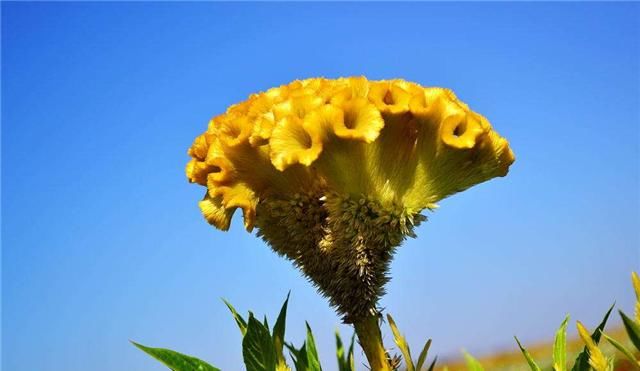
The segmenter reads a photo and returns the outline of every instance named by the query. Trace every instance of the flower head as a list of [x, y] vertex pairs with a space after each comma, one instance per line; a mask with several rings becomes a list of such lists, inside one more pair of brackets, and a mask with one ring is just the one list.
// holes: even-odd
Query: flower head
[[291, 259], [349, 321], [373, 311], [387, 281], [388, 266], [395, 249], [407, 236], [413, 236], [413, 227], [426, 218], [419, 214], [423, 209], [434, 209], [438, 200], [494, 177], [505, 175], [514, 158], [507, 141], [494, 131], [486, 118], [472, 111], [448, 89], [424, 87], [402, 80], [369, 81], [363, 77], [332, 79], [317, 78], [297, 81], [252, 96], [212, 119], [206, 132], [196, 138], [188, 153], [192, 158], [186, 169], [188, 180], [208, 187], [200, 206], [205, 218], [218, 229], [227, 230], [235, 209], [242, 209], [246, 230], [259, 229], [258, 233], [278, 253]]

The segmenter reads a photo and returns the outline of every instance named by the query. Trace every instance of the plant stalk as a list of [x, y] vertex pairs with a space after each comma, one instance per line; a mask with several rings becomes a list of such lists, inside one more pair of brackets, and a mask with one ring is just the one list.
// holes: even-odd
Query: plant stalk
[[359, 320], [354, 323], [355, 330], [360, 344], [363, 349], [369, 364], [371, 371], [392, 371], [388, 361], [386, 352], [383, 345], [380, 328], [378, 322], [378, 317], [374, 315], [370, 315]]

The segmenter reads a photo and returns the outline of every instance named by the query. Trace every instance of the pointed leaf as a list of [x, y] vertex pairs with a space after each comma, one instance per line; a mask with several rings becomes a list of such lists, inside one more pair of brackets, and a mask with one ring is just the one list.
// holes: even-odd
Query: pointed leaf
[[478, 360], [465, 351], [463, 351], [463, 354], [469, 371], [484, 371], [483, 367]]
[[243, 355], [245, 366], [247, 371], [275, 371], [276, 365], [276, 357], [275, 350], [271, 336], [267, 328], [257, 320], [250, 314], [247, 327], [247, 331], [243, 339]]
[[336, 345], [336, 354], [338, 363], [338, 367], [339, 371], [346, 371], [348, 370], [348, 366], [344, 347], [338, 330], [336, 329], [335, 333]]
[[349, 368], [347, 369], [350, 371], [355, 371], [355, 364], [354, 351], [355, 337], [356, 335], [354, 331], [351, 338], [350, 343], [350, 345], [347, 354], [348, 364]]
[[306, 341], [305, 341], [299, 351], [299, 357], [298, 359], [300, 367], [297, 371], [306, 371], [310, 370], [309, 365], [309, 363], [307, 355], [307, 348]]
[[553, 348], [553, 366], [555, 371], [566, 371], [566, 330], [569, 319], [569, 316], [567, 315], [559, 328], [556, 333]]
[[415, 368], [417, 371], [421, 371], [425, 361], [427, 357], [428, 351], [433, 340], [429, 339], [428, 340], [425, 344], [418, 358]]
[[311, 329], [308, 323], [306, 323], [307, 331], [306, 346], [306, 350], [307, 362], [309, 371], [321, 371], [322, 369], [320, 365], [319, 359], [314, 339]]
[[284, 343], [285, 346], [292, 354], [293, 355], [297, 357], [299, 352], [299, 350], [295, 348], [295, 347], [293, 344], [284, 342], [286, 343]]
[[263, 319], [263, 323], [264, 327], [267, 329], [268, 333], [270, 330], [268, 322], [266, 315], [265, 315]]
[[435, 367], [437, 360], [437, 356], [436, 356], [430, 365], [428, 369], [428, 371], [433, 371]]
[[542, 371], [541, 369], [536, 363], [530, 354], [522, 345], [518, 339], [518, 338], [514, 336], [515, 339], [520, 349], [528, 363], [531, 370], [532, 371]]
[[228, 301], [224, 299], [222, 299], [231, 312], [241, 332], [243, 337], [245, 336], [247, 329], [247, 323], [242, 317]]
[[[590, 371], [589, 359], [589, 355], [587, 347], [585, 346], [582, 351], [577, 357], [571, 371]], [[598, 344], [600, 340], [601, 334], [605, 327], [609, 317], [615, 305], [615, 302], [608, 310], [599, 325], [594, 331], [591, 336], [591, 337], [596, 345]]]
[[296, 371], [307, 371], [308, 367], [306, 357], [306, 346], [303, 342], [303, 346], [299, 349], [296, 349], [292, 344], [286, 343], [284, 344], [290, 352], [290, 354], [293, 360]]
[[174, 371], [220, 371], [220, 370], [197, 358], [179, 353], [168, 349], [147, 347], [132, 341], [132, 344], [154, 358], [162, 363], [170, 369]]
[[283, 304], [273, 329], [273, 333], [272, 337], [277, 357], [278, 364], [284, 364], [285, 362], [283, 351], [286, 319], [288, 303], [290, 291]]
[[605, 334], [603, 334], [603, 335], [608, 342], [624, 355], [628, 358], [638, 371], [639, 369], [640, 371], [640, 361], [636, 360], [631, 351], [629, 350], [620, 343], [614, 339]]
[[390, 314], [387, 314], [387, 318], [394, 337], [394, 341], [402, 353], [407, 371], [416, 371], [411, 357], [410, 350], [405, 338], [401, 334], [398, 329], [396, 324]]
[[640, 325], [627, 316], [621, 311], [618, 311], [621, 317], [628, 336], [631, 341], [638, 351], [640, 351]]

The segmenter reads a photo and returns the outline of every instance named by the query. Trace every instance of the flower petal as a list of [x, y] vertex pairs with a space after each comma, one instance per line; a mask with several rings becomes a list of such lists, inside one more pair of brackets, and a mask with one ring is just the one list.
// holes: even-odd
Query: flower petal
[[206, 220], [218, 229], [225, 231], [229, 229], [230, 224], [235, 208], [227, 208], [222, 205], [222, 198], [218, 197], [212, 198], [207, 194], [203, 200], [199, 202], [199, 206]]
[[379, 110], [367, 100], [363, 98], [357, 98], [343, 103], [340, 107], [343, 111], [342, 120], [337, 117], [333, 122], [333, 129], [335, 134], [341, 138], [359, 140], [369, 143], [373, 142], [377, 138], [385, 124]]
[[304, 127], [301, 119], [295, 116], [288, 116], [278, 122], [273, 130], [270, 141], [271, 153], [271, 161], [276, 168], [281, 171], [294, 164], [299, 163], [307, 166], [317, 159], [322, 150], [322, 139], [317, 131], [312, 131]]

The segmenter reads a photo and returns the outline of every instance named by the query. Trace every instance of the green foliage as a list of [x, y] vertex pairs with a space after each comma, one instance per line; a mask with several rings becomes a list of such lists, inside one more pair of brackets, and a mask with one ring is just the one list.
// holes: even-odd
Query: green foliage
[[514, 336], [515, 339], [529, 366], [531, 370], [532, 371], [541, 371], [541, 369], [536, 363], [530, 354], [523, 346], [520, 342], [517, 337]]
[[220, 370], [197, 358], [179, 353], [168, 349], [147, 347], [132, 341], [132, 344], [162, 363], [170, 369], [174, 371], [220, 371]]
[[224, 299], [222, 299], [231, 312], [241, 332], [241, 333], [243, 337], [246, 333], [247, 329], [247, 323], [243, 318], [242, 316], [238, 314], [234, 307], [227, 301]]
[[640, 370], [640, 362], [637, 360], [635, 358], [631, 352], [619, 342], [605, 334], [603, 334], [603, 335], [608, 342], [624, 355], [630, 361], [632, 365], [634, 365], [636, 369]]
[[[308, 323], [306, 323], [306, 337], [301, 347], [297, 348], [292, 344], [285, 341], [286, 318], [289, 299], [287, 294], [272, 331], [270, 331], [266, 315], [261, 323], [250, 311], [246, 321], [229, 302], [223, 300], [230, 311], [242, 335], [243, 357], [247, 371], [290, 371], [283, 352], [287, 348], [296, 371], [322, 371], [313, 333]], [[634, 358], [634, 354], [621, 343], [602, 332], [615, 305], [611, 305], [599, 325], [591, 335], [587, 332], [580, 332], [591, 348], [585, 347], [577, 357], [570, 371], [591, 371], [590, 358], [590, 350], [601, 356], [598, 344], [602, 336], [628, 359], [640, 371], [640, 362]], [[197, 358], [166, 349], [148, 347], [132, 342], [137, 347], [174, 371], [220, 371], [218, 369]], [[406, 338], [401, 334], [393, 318], [387, 314], [388, 321], [395, 343], [402, 354], [407, 371], [433, 371], [436, 364], [436, 356], [426, 369], [426, 362], [431, 343], [431, 338], [426, 342], [418, 358], [414, 364]], [[566, 331], [569, 320], [567, 315], [556, 332], [553, 347], [553, 371], [567, 371]], [[336, 353], [339, 371], [355, 371], [354, 349], [355, 341], [355, 332], [351, 338], [349, 347], [346, 351], [340, 335], [336, 330]], [[640, 322], [631, 318], [619, 311], [626, 331], [632, 344], [640, 352]], [[516, 336], [514, 337], [531, 371], [543, 371]], [[481, 363], [467, 352], [463, 352], [468, 371], [485, 371]], [[601, 358], [598, 369], [610, 371], [614, 368], [613, 358], [609, 358], [605, 361]], [[635, 291], [640, 291], [640, 279], [633, 274]], [[640, 309], [640, 293], [636, 305]]]
[[355, 371], [354, 347], [355, 341], [355, 331], [351, 338], [350, 345], [347, 352], [345, 353], [342, 340], [338, 331], [336, 330], [335, 334], [336, 340], [336, 352], [338, 363], [338, 371]]
[[629, 338], [637, 350], [640, 351], [640, 324], [632, 319], [626, 315], [622, 311], [618, 311], [621, 317], [626, 331]]
[[[553, 346], [553, 371], [566, 371], [567, 367], [566, 336], [566, 330], [569, 319], [568, 315], [563, 321], [556, 333]], [[586, 346], [583, 350], [577, 357], [571, 371], [590, 371], [591, 367], [589, 363], [589, 353]], [[537, 364], [530, 354], [520, 342], [516, 336], [515, 339], [523, 355], [532, 371], [542, 371], [541, 367]], [[598, 327], [591, 336], [595, 344], [597, 345], [614, 305], [612, 305], [606, 313]]]
[[[431, 343], [431, 339], [427, 340], [419, 356], [417, 361], [414, 365], [409, 346], [404, 336], [400, 332], [395, 322], [390, 314], [387, 314], [387, 319], [393, 335], [396, 344], [401, 352], [405, 363], [406, 371], [422, 371], [426, 360]], [[432, 369], [435, 367], [435, 358], [429, 368]]]
[[[640, 278], [636, 272], [632, 272], [632, 282], [636, 297], [636, 318], [639, 320], [634, 320], [626, 315], [626, 314], [619, 309], [619, 314], [622, 320], [626, 332], [631, 342], [639, 353], [640, 351]], [[602, 335], [606, 338], [606, 340], [626, 357], [636, 369], [640, 370], [640, 360], [635, 359], [633, 352], [628, 349], [618, 341], [603, 333]]]
[[306, 341], [300, 349], [296, 349], [292, 344], [285, 343], [285, 347], [286, 346], [290, 352], [291, 357], [294, 363], [296, 371], [305, 371], [308, 369], [308, 365], [306, 349]]
[[286, 317], [289, 298], [291, 293], [289, 292], [283, 304], [275, 324], [274, 327], [272, 337], [277, 359], [277, 364], [282, 368], [286, 367], [286, 362], [284, 358], [283, 350], [285, 339], [284, 341], [285, 327]]
[[391, 315], [387, 313], [388, 322], [393, 334], [394, 340], [396, 344], [400, 350], [403, 356], [407, 370], [408, 371], [415, 371], [415, 367], [413, 363], [409, 347], [404, 336], [402, 336], [398, 329], [396, 324]]
[[271, 336], [267, 327], [260, 323], [250, 312], [248, 323], [247, 330], [242, 342], [243, 356], [244, 361], [247, 371], [275, 371], [276, 365], [276, 359], [275, 348]]
[[285, 345], [290, 352], [296, 371], [321, 371], [321, 368], [315, 344], [315, 341], [310, 327], [307, 322], [306, 326], [307, 328], [307, 334], [306, 339], [302, 346], [299, 349], [289, 343], [285, 343]]
[[569, 316], [567, 315], [556, 333], [553, 349], [553, 366], [555, 371], [566, 371], [566, 330], [569, 318]]
[[421, 370], [426, 360], [427, 355], [432, 341], [431, 339], [428, 339], [423, 348], [423, 349], [420, 354], [416, 364], [415, 369], [419, 371]]
[[306, 343], [306, 353], [308, 365], [308, 371], [321, 371], [322, 369], [320, 365], [319, 359], [312, 331], [308, 323], [306, 323], [307, 332]]
[[[590, 371], [591, 369], [589, 362], [589, 353], [586, 345], [578, 356], [575, 361], [574, 365], [570, 371]], [[598, 345], [602, 332], [603, 332], [609, 317], [615, 305], [615, 302], [608, 310], [599, 325], [594, 331], [591, 336], [595, 344]]]

